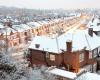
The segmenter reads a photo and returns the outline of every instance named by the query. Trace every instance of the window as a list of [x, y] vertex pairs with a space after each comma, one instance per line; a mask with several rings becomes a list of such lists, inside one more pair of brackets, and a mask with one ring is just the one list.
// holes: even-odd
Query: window
[[89, 59], [92, 59], [92, 51], [89, 51]]
[[55, 55], [51, 54], [50, 55], [50, 59], [51, 61], [55, 61]]
[[84, 53], [81, 53], [80, 55], [80, 59], [79, 57], [80, 62], [83, 62], [84, 60]]
[[98, 53], [97, 49], [94, 49], [93, 52], [93, 58], [97, 57], [97, 53]]

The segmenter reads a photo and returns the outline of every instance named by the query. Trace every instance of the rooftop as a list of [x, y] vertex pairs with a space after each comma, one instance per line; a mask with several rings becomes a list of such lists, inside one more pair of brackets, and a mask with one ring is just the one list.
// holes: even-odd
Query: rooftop
[[[84, 49], [86, 46], [86, 50], [92, 50], [100, 46], [100, 38], [93, 33], [93, 37], [92, 37], [88, 34], [88, 30], [76, 30], [78, 31], [74, 31], [72, 34], [72, 32], [66, 33], [60, 36], [55, 38], [51, 38], [44, 36], [38, 36], [34, 37], [32, 42], [29, 47], [30, 48], [32, 49], [45, 51], [57, 53], [61, 53], [63, 49], [65, 52], [66, 50], [66, 42], [69, 40], [73, 41], [72, 42], [72, 51], [76, 51]], [[40, 44], [40, 47], [38, 48], [35, 47], [36, 44]]]

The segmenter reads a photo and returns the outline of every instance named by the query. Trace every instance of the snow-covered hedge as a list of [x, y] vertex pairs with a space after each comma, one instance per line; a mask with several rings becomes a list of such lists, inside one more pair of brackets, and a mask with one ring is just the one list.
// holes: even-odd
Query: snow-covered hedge
[[29, 73], [29, 69], [22, 64], [18, 62], [8, 55], [6, 54], [0, 53], [0, 80], [29, 80], [30, 74]]

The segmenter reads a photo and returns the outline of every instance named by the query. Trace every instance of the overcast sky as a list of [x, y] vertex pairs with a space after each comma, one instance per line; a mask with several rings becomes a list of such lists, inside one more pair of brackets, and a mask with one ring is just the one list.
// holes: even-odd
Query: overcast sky
[[12, 6], [22, 8], [30, 8], [33, 9], [31, 8], [36, 9], [57, 9], [61, 8], [66, 9], [81, 8], [100, 8], [100, 0], [0, 0], [0, 6], [10, 6], [11, 7]]

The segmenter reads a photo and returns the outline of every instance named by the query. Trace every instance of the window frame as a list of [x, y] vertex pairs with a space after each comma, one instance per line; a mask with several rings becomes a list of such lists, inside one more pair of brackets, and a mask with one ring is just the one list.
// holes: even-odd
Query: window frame
[[50, 54], [49, 57], [49, 58], [51, 61], [55, 61], [56, 60], [56, 56], [54, 54]]
[[85, 57], [84, 53], [80, 53], [79, 58], [79, 62], [83, 62], [84, 61], [84, 57]]

